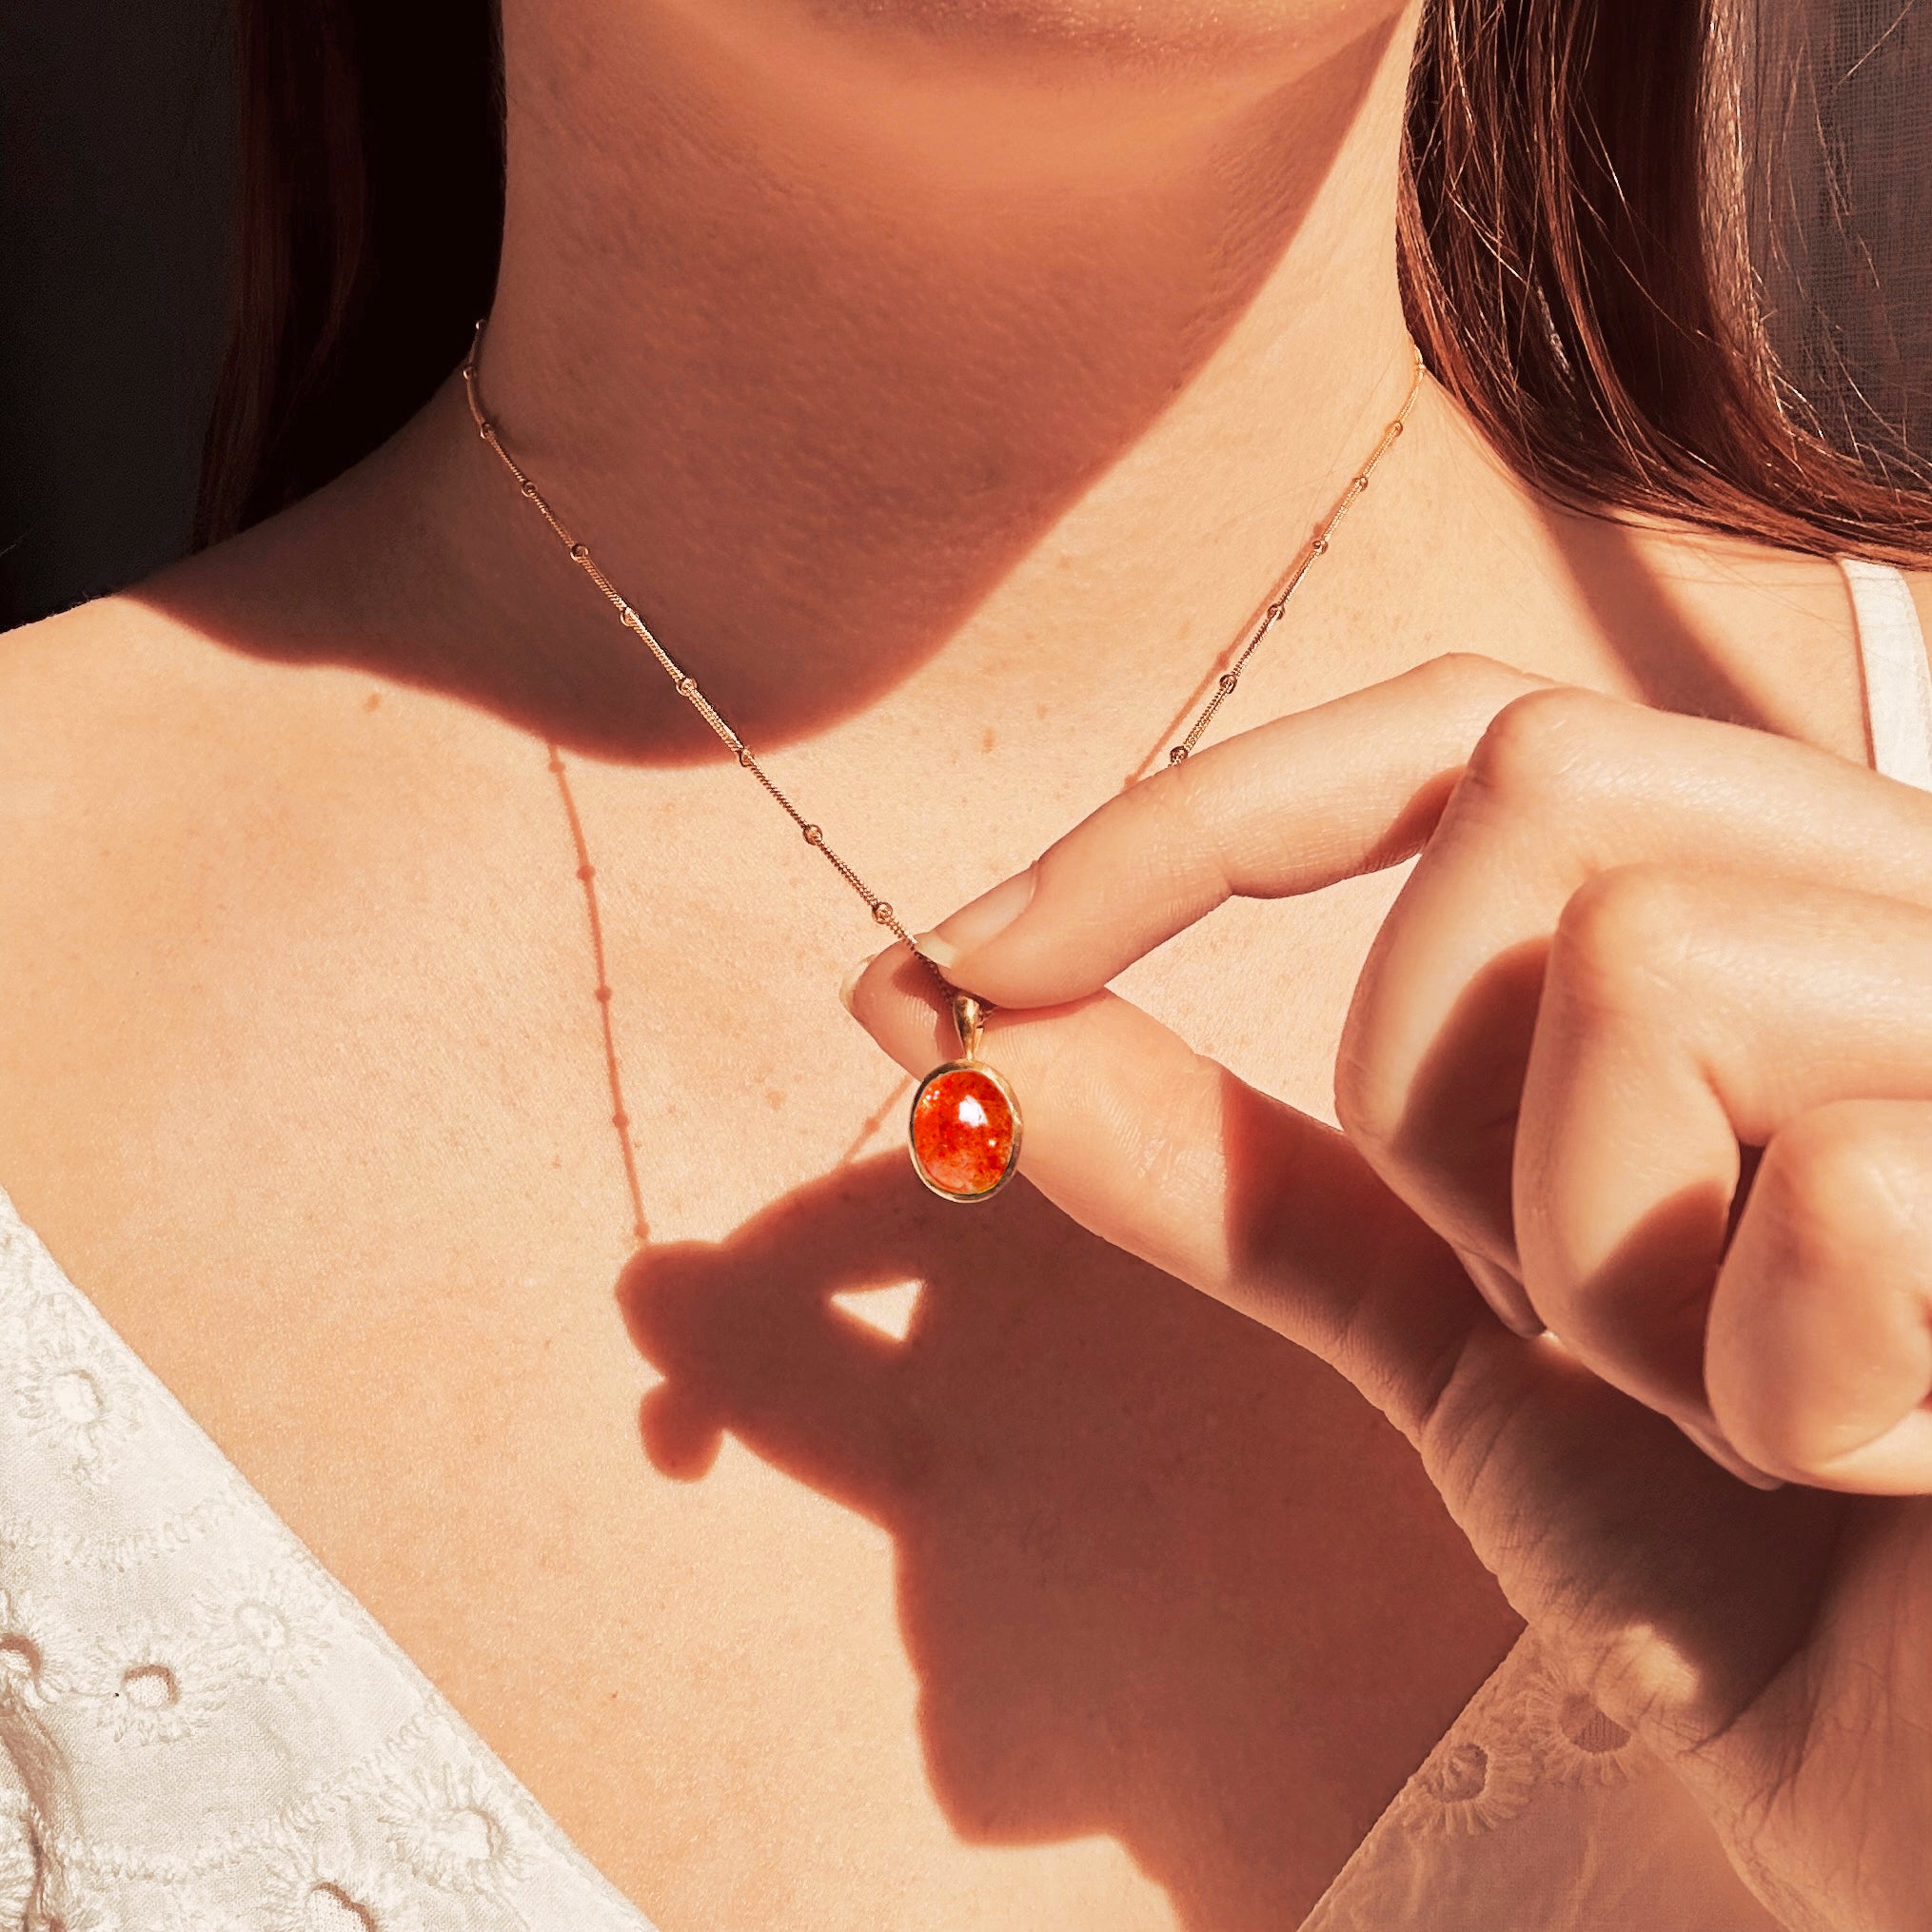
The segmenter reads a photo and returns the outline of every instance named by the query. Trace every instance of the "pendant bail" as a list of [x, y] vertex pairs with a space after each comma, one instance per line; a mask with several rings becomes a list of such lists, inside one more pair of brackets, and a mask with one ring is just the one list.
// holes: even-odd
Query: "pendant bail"
[[951, 996], [952, 1015], [961, 1045], [961, 1058], [970, 1062], [978, 1060], [983, 1028], [984, 1005], [976, 996], [956, 990]]

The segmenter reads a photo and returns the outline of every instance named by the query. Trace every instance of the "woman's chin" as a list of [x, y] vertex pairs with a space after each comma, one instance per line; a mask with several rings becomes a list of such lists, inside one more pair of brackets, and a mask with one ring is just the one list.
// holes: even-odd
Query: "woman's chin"
[[923, 66], [939, 57], [960, 80], [990, 67], [1010, 74], [1036, 67], [1044, 77], [1064, 77], [1068, 62], [1139, 76], [1278, 74], [1312, 64], [1404, 12], [1415, 0], [621, 0], [681, 13], [715, 30], [752, 29], [772, 50], [809, 44]]

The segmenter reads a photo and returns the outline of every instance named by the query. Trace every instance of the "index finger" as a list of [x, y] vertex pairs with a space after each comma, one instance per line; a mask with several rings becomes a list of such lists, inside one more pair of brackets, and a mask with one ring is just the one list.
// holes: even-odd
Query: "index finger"
[[[1343, 1134], [1245, 1083], [1125, 999], [1105, 993], [1059, 1008], [996, 1015], [987, 1029], [984, 1056], [1014, 1083], [1025, 1110], [1024, 1178], [1083, 1228], [1294, 1340], [1334, 1368], [1415, 1440], [1449, 1370], [1477, 1332], [1506, 1338], [1448, 1249], [1394, 1197]], [[925, 976], [897, 943], [871, 960], [846, 996], [855, 1017], [908, 1071], [923, 1070], [954, 1047]], [[998, 1214], [997, 1203], [973, 1209], [974, 1214]]]
[[1008, 1008], [1057, 1004], [1097, 990], [1135, 959], [1234, 897], [1287, 897], [1402, 862], [1425, 843], [1476, 743], [1499, 710], [1547, 680], [1478, 656], [1451, 654], [1382, 683], [1252, 729], [1156, 773], [1097, 808], [1029, 867], [953, 915], [917, 942], [955, 983]]

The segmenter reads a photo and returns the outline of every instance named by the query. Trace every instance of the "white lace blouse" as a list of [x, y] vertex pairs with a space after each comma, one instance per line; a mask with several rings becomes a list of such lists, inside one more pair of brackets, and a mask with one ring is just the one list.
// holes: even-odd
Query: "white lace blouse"
[[[65, 1275], [0, 1193], [0, 1932], [649, 1932], [649, 1923], [588, 1863], [348, 1592], [325, 1570]], [[1382, 1817], [1307, 1922], [1303, 1932], [1762, 1932], [1773, 1922], [1743, 1891], [1695, 1808], [1642, 1747], [1568, 1686], [1527, 1636], [1485, 1685]], [[1921, 630], [1903, 579], [1881, 566], [1846, 563], [1860, 628], [1875, 765], [1891, 776], [1932, 789], [1932, 689]]]

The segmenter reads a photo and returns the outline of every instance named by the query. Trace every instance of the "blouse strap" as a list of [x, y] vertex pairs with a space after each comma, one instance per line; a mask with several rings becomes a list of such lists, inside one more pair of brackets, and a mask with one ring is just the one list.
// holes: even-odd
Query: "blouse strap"
[[1846, 556], [1837, 560], [1849, 588], [1861, 658], [1873, 767], [1881, 774], [1922, 789], [1932, 790], [1932, 674], [1923, 629], [1904, 574], [1891, 565]]

